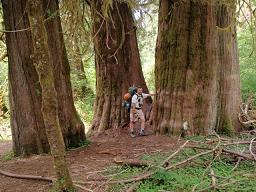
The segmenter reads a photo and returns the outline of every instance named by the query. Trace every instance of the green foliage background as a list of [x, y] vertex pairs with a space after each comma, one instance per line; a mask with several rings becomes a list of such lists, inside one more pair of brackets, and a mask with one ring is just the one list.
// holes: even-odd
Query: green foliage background
[[239, 29], [238, 34], [238, 41], [239, 57], [240, 65], [241, 91], [243, 100], [246, 100], [250, 94], [254, 94], [255, 96], [256, 90], [256, 50], [254, 50], [254, 47], [252, 38], [251, 33], [248, 27], [244, 29]]

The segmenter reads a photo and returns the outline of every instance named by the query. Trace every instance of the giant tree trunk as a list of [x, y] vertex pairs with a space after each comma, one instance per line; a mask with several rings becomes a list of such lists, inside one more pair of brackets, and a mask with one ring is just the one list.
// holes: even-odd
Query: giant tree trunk
[[[224, 41], [218, 40], [218, 34], [216, 28], [217, 21], [216, 10], [217, 5], [212, 1], [207, 2], [198, 0], [185, 1], [176, 1], [160, 0], [159, 23], [159, 28], [156, 51], [156, 88], [159, 94], [157, 96], [154, 111], [154, 129], [156, 133], [165, 134], [165, 133], [177, 135], [183, 133], [183, 125], [187, 121], [190, 134], [208, 134], [215, 130], [219, 131], [227, 118], [230, 125], [229, 129], [232, 130], [232, 124], [236, 120], [228, 116], [237, 112], [237, 103], [233, 102], [225, 102], [232, 98], [230, 93], [227, 95], [225, 89], [232, 90], [236, 90], [236, 95], [239, 102], [239, 74], [235, 38], [232, 42], [234, 43], [234, 49], [229, 50], [229, 56], [225, 57], [229, 61], [225, 67], [222, 65], [223, 59], [217, 51]], [[231, 84], [224, 83], [224, 79], [231, 79], [231, 72], [235, 82]], [[234, 38], [230, 30], [224, 35], [230, 39]], [[224, 102], [229, 113], [224, 109]], [[225, 78], [222, 71], [225, 71]]]
[[28, 0], [27, 10], [29, 17], [30, 26], [32, 26], [31, 30], [34, 52], [33, 59], [39, 78], [39, 82], [41, 86], [42, 90], [42, 113], [48, 140], [50, 145], [51, 152], [54, 162], [54, 167], [56, 172], [57, 178], [57, 182], [59, 189], [58, 191], [74, 191], [74, 189], [65, 158], [65, 147], [60, 125], [59, 121], [57, 93], [55, 88], [54, 69], [51, 60], [53, 59], [50, 48], [48, 45], [47, 33], [44, 20], [43, 10], [43, 5], [41, 0]]
[[[31, 35], [30, 31], [25, 31], [13, 33], [6, 33], [6, 39], [8, 55], [8, 60], [9, 68], [8, 72], [9, 88], [9, 92], [10, 112], [13, 147], [15, 155], [24, 155], [41, 153], [50, 151], [46, 135], [41, 109], [41, 88], [38, 81], [38, 77], [34, 66], [31, 57], [33, 50]], [[2, 0], [3, 11], [4, 15], [4, 21], [6, 30], [14, 30], [25, 29], [29, 27], [29, 23], [27, 14], [24, 14], [25, 2], [20, 0]]]
[[[13, 144], [14, 153], [17, 155], [22, 155], [35, 154], [49, 151], [49, 145], [46, 137], [45, 128], [41, 111], [41, 88], [38, 81], [38, 77], [34, 66], [31, 57], [33, 54], [32, 40], [30, 31], [27, 30], [13, 33], [6, 33], [8, 55], [9, 71], [9, 88], [10, 102], [11, 124]], [[85, 139], [83, 125], [78, 116], [75, 110], [72, 97], [72, 93], [70, 85], [69, 68], [62, 36], [59, 17], [57, 16], [47, 21], [47, 27], [49, 35], [48, 40], [50, 43], [50, 50], [54, 60], [53, 64], [55, 69], [54, 74], [59, 105], [59, 114], [60, 124], [63, 130], [63, 134], [66, 147], [73, 145], [78, 145], [80, 141]], [[4, 19], [6, 30], [12, 30], [25, 29], [29, 27], [28, 18], [25, 9], [26, 1], [16, 0], [2, 0]], [[57, 5], [56, 1], [51, 1], [45, 0], [44, 4], [49, 3], [46, 13], [56, 13]]]
[[[122, 108], [122, 95], [127, 91], [129, 86], [136, 85], [141, 85], [146, 93], [148, 91], [142, 72], [136, 36], [136, 28], [133, 21], [132, 12], [126, 3], [120, 3], [117, 1], [113, 1], [113, 8], [109, 8], [109, 10], [104, 12], [109, 14], [105, 16], [101, 8], [103, 7], [101, 1], [93, 1], [91, 5], [93, 23], [94, 41], [96, 72], [96, 98], [94, 116], [92, 128], [98, 132], [101, 132], [109, 128], [117, 128], [128, 116]], [[101, 16], [104, 15], [104, 20]]]

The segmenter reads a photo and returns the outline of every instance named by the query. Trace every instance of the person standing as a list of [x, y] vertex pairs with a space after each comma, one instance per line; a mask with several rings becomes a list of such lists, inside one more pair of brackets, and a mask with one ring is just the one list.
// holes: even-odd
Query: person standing
[[133, 139], [135, 137], [134, 126], [135, 123], [137, 118], [140, 118], [141, 123], [141, 127], [140, 130], [139, 135], [144, 136], [145, 136], [145, 119], [144, 114], [142, 110], [143, 102], [143, 100], [149, 96], [153, 96], [156, 94], [149, 94], [143, 93], [143, 88], [139, 86], [137, 88], [137, 93], [133, 95], [131, 102], [130, 120], [130, 135]]

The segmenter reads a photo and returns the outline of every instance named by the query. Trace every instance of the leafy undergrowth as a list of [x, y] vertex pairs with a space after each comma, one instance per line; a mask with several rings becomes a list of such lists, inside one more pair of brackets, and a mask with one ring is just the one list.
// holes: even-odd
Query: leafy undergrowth
[[[167, 170], [160, 166], [170, 154], [160, 154], [160, 153], [149, 156], [142, 156], [141, 160], [148, 161], [149, 167], [142, 168], [125, 166], [110, 169], [108, 174], [112, 174], [114, 180], [120, 180], [137, 177], [143, 173], [148, 171], [153, 172], [152, 176], [142, 181], [139, 182], [135, 190], [139, 192], [145, 192], [190, 191], [229, 191], [233, 192], [248, 191], [256, 191], [256, 163], [251, 161], [243, 160], [239, 161], [237, 157], [230, 155], [221, 155], [217, 152], [202, 156], [192, 161], [175, 168]], [[193, 156], [205, 150], [202, 149], [185, 148], [171, 159], [167, 165], [173, 165], [176, 163]], [[127, 190], [133, 183], [129, 184], [116, 184], [109, 187], [108, 191], [115, 192]], [[236, 149], [243, 150], [241, 146], [233, 146], [228, 149], [238, 150]], [[195, 140], [199, 140], [202, 138], [195, 138]], [[213, 182], [215, 188], [213, 188]]]

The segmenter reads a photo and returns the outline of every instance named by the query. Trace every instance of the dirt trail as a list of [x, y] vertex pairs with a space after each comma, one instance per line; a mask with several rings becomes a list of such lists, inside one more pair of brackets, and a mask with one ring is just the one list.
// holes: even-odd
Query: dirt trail
[[[129, 159], [136, 159], [146, 154], [151, 154], [161, 152], [173, 151], [179, 144], [176, 138], [172, 138], [163, 136], [154, 136], [151, 131], [147, 131], [150, 135], [142, 137], [129, 138], [127, 129], [123, 128], [121, 131], [115, 132], [113, 130], [103, 135], [89, 138], [91, 144], [87, 147], [74, 150], [68, 151], [67, 156], [67, 161], [69, 165], [73, 180], [81, 180], [85, 181], [86, 179], [95, 177], [96, 173], [101, 171], [110, 166], [115, 165], [114, 158]], [[16, 158], [6, 162], [0, 162], [0, 169], [3, 170], [18, 174], [24, 174], [39, 175], [47, 177], [54, 177], [54, 172], [50, 155], [38, 155], [36, 156], [32, 156], [28, 158]], [[47, 192], [51, 187], [48, 182], [16, 179], [7, 177], [0, 175], [0, 192], [36, 192]], [[0, 142], [0, 156], [11, 148], [11, 142]], [[96, 186], [91, 185], [86, 187], [93, 189], [93, 191], [106, 191], [106, 189], [101, 187], [95, 188]]]

